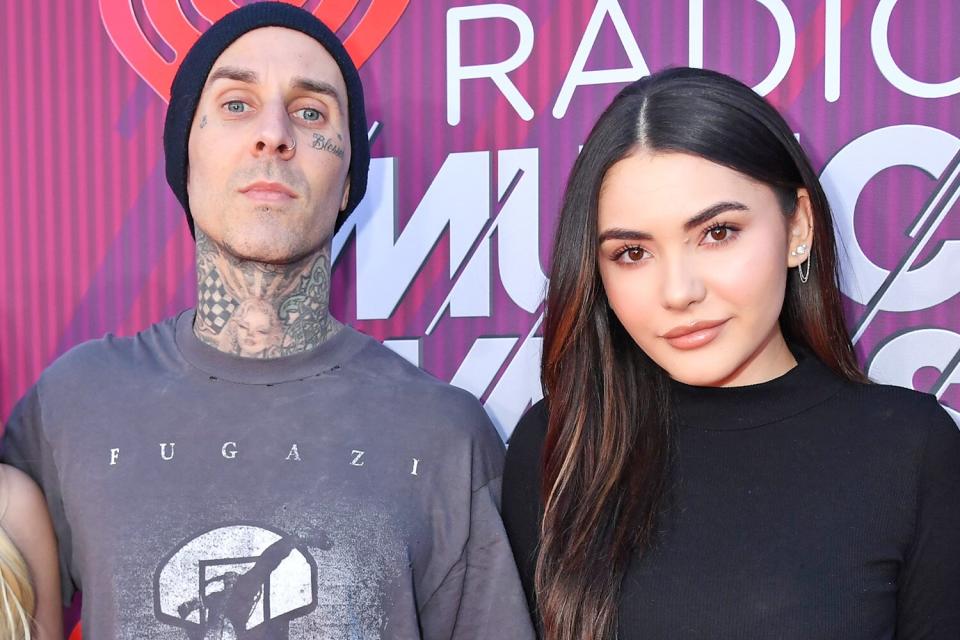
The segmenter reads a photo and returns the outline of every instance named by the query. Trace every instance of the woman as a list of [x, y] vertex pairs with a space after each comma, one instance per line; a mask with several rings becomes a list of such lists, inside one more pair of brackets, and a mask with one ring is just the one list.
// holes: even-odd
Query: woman
[[595, 125], [571, 173], [557, 230], [544, 333], [542, 378], [546, 398], [523, 417], [511, 440], [504, 477], [504, 518], [535, 614], [548, 640], [703, 638], [960, 638], [960, 432], [934, 398], [905, 389], [869, 384], [857, 365], [842, 315], [830, 209], [812, 166], [781, 116], [747, 86], [705, 69], [672, 69], [641, 80], [622, 90]]
[[57, 553], [55, 538], [43, 496], [38, 488], [27, 475], [15, 468], [0, 464], [0, 637], [4, 640], [59, 640], [63, 638]]

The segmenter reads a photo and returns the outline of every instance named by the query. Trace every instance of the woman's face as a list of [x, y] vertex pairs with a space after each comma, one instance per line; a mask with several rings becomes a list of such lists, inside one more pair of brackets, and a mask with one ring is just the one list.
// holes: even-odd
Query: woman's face
[[[598, 231], [599, 237], [598, 264], [609, 305], [638, 346], [676, 381], [699, 386], [739, 386], [767, 381], [784, 373], [795, 364], [777, 323], [784, 299], [787, 270], [808, 257], [812, 238], [812, 218], [807, 193], [800, 189], [796, 214], [786, 217], [772, 188], [713, 162], [689, 154], [638, 152], [614, 164], [604, 178], [599, 201]], [[790, 255], [799, 244], [806, 244], [806, 253]]]

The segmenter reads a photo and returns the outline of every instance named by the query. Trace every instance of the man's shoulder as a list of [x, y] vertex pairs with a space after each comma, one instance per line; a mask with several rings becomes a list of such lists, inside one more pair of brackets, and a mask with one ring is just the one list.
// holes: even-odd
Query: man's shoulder
[[496, 432], [479, 400], [468, 391], [438, 379], [371, 337], [359, 333], [366, 343], [357, 353], [346, 373], [356, 376], [358, 382], [382, 399], [388, 399], [393, 407], [404, 407], [426, 418], [422, 424], [437, 424], [447, 427], [455, 425], [470, 432], [480, 429], [486, 435]]
[[412, 393], [419, 393], [435, 395], [447, 399], [452, 403], [476, 401], [475, 397], [467, 391], [443, 381], [414, 364], [402, 356], [373, 338], [351, 329], [364, 342], [352, 363], [353, 370], [359, 375], [375, 379], [379, 384], [388, 385]]
[[170, 318], [152, 325], [132, 336], [120, 336], [110, 333], [96, 339], [87, 340], [72, 347], [57, 358], [44, 371], [39, 381], [45, 386], [64, 384], [77, 384], [85, 380], [96, 383], [100, 376], [124, 375], [131, 369], [144, 371], [144, 364], [155, 363], [162, 352], [175, 346], [174, 329], [176, 318]]

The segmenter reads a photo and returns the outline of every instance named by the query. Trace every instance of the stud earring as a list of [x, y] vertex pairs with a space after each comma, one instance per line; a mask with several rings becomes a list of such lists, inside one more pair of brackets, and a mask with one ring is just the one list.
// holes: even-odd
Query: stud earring
[[807, 250], [807, 246], [804, 244], [799, 244], [791, 253], [792, 256], [804, 255]]

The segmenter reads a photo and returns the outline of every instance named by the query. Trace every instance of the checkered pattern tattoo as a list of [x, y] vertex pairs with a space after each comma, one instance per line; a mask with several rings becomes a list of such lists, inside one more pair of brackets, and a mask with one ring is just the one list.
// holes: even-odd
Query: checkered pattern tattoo
[[225, 288], [222, 280], [217, 272], [214, 270], [207, 274], [202, 283], [199, 310], [202, 322], [216, 334], [220, 333], [238, 307], [238, 303], [232, 298]]

